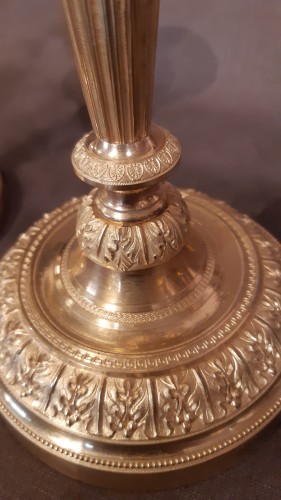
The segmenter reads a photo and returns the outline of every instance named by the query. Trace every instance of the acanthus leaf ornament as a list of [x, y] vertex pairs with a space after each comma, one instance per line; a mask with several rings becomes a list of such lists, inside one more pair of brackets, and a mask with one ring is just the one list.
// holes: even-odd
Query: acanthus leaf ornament
[[78, 214], [76, 234], [80, 245], [85, 255], [98, 264], [122, 271], [140, 269], [146, 267], [158, 265], [168, 260], [182, 249], [186, 243], [189, 229], [189, 215], [186, 205], [177, 191], [170, 185], [166, 185], [167, 201], [166, 208], [152, 219], [128, 223], [112, 221], [104, 218], [94, 209], [95, 197], [95, 191], [84, 198]]
[[151, 123], [152, 98], [159, 0], [63, 0], [81, 84], [93, 128], [74, 147], [72, 161], [76, 175], [95, 187], [88, 196], [72, 200], [41, 219], [22, 235], [0, 263], [0, 411], [36, 455], [67, 473], [86, 481], [113, 487], [170, 487], [206, 473], [211, 462], [214, 470], [221, 459], [236, 451], [279, 413], [281, 406], [280, 379], [281, 367], [280, 348], [281, 276], [279, 243], [246, 215], [238, 213], [227, 205], [192, 190], [178, 190], [164, 180], [179, 161], [181, 149], [177, 139], [165, 129]]
[[[14, 251], [10, 252], [1, 265], [1, 360], [0, 373], [13, 394], [50, 421], [56, 421], [59, 427], [64, 424], [70, 428], [74, 428], [85, 436], [98, 436], [106, 440], [123, 441], [144, 441], [155, 439], [169, 440], [192, 434], [225, 421], [236, 412], [246, 408], [258, 399], [264, 388], [272, 384], [280, 370], [280, 348], [270, 323], [280, 294], [279, 290], [266, 289], [257, 306], [255, 318], [245, 323], [240, 333], [227, 341], [221, 353], [205, 355], [200, 363], [180, 364], [166, 374], [155, 374], [144, 378], [121, 375], [114, 377], [79, 368], [74, 359], [66, 365], [62, 363], [54, 353], [50, 354], [39, 339], [35, 340], [31, 332], [23, 323], [19, 314], [18, 292], [13, 280], [19, 269], [9, 263], [16, 258], [20, 267], [24, 254], [23, 250], [29, 245], [30, 237], [20, 238]], [[32, 237], [40, 233], [40, 227], [46, 223], [44, 218], [31, 232]], [[261, 319], [266, 309], [269, 313], [265, 320]], [[269, 294], [274, 294], [274, 302], [268, 300]], [[53, 217], [55, 222], [57, 215], [56, 211]]]

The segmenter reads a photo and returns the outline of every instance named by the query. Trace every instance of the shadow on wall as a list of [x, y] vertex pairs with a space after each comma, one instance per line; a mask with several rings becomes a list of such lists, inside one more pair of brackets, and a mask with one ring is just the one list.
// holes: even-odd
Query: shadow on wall
[[212, 48], [204, 38], [188, 29], [176, 26], [167, 26], [159, 30], [154, 99], [155, 121], [169, 128], [180, 140], [182, 148], [182, 156], [181, 167], [172, 174], [170, 180], [179, 186], [190, 187], [203, 191], [216, 198], [223, 199], [238, 209], [253, 216], [280, 240], [281, 230], [279, 221], [281, 213], [280, 196], [280, 165], [281, 161], [280, 128], [272, 113], [263, 113], [259, 107], [248, 110], [239, 104], [239, 90], [229, 89], [237, 105], [230, 107], [220, 106], [220, 101], [216, 103], [212, 94], [203, 99], [198, 98], [217, 81], [219, 69], [218, 59]]
[[171, 128], [182, 144], [182, 159], [180, 168], [172, 174], [171, 179], [177, 186], [190, 187], [205, 192], [211, 196], [225, 201], [237, 209], [250, 215], [263, 225], [278, 238], [281, 239], [281, 202], [280, 198], [281, 182], [280, 169], [281, 159], [280, 130], [279, 126], [270, 113], [265, 115], [257, 109], [248, 114], [244, 109], [233, 110], [211, 109], [200, 103], [194, 106], [179, 103], [172, 112], [172, 124]]
[[[66, 74], [62, 84], [62, 92], [65, 99], [79, 104], [76, 115], [73, 120], [76, 119], [80, 126], [82, 132], [85, 133], [89, 132], [91, 129], [91, 124], [89, 116], [83, 95], [77, 71], [74, 66], [70, 72]], [[78, 141], [78, 135], [77, 138]]]
[[[205, 100], [195, 99], [211, 87], [217, 79], [219, 68], [216, 56], [210, 45], [199, 35], [186, 28], [173, 26], [168, 26], [159, 29], [154, 97], [155, 121], [169, 128], [179, 139], [182, 145], [182, 165], [172, 176], [171, 181], [180, 186], [191, 187], [206, 192], [215, 197], [223, 199], [243, 211], [253, 216], [280, 239], [281, 235], [280, 175], [279, 170], [281, 161], [280, 128], [270, 113], [263, 117], [258, 108], [248, 116], [246, 110], [239, 107], [235, 109], [218, 109], [211, 97], [208, 107]], [[58, 96], [61, 100], [60, 108], [62, 112], [59, 120], [55, 121], [56, 125], [26, 137], [3, 153], [1, 164], [3, 169], [6, 191], [12, 199], [6, 200], [5, 219], [2, 223], [1, 236], [9, 232], [10, 226], [22, 209], [23, 188], [17, 169], [26, 162], [31, 162], [37, 172], [37, 161], [43, 162], [38, 168], [48, 168], [48, 175], [55, 178], [57, 174], [57, 165], [50, 163], [49, 149], [56, 147], [59, 154], [59, 163], [65, 191], [65, 178], [70, 185], [74, 184], [74, 177], [71, 171], [69, 158], [71, 147], [78, 138], [91, 127], [74, 66], [65, 76]], [[70, 102], [78, 104], [69, 122], [68, 114], [64, 114], [64, 104]], [[88, 187], [76, 184], [75, 193]]]
[[1, 219], [1, 237], [4, 237], [8, 233], [13, 222], [22, 208], [23, 190], [22, 183], [17, 172], [18, 168], [25, 162], [29, 161], [30, 159], [38, 157], [41, 147], [43, 150], [46, 145], [47, 138], [45, 134], [38, 134], [33, 136], [30, 141], [24, 141], [16, 145], [0, 157], [0, 162], [3, 173], [3, 211]]
[[265, 227], [271, 234], [281, 242], [281, 198], [278, 198], [268, 205], [255, 219], [258, 223]]
[[183, 98], [200, 94], [211, 86], [217, 78], [218, 68], [218, 62], [215, 54], [211, 47], [206, 40], [199, 35], [186, 28], [175, 26], [168, 26], [159, 29], [156, 62], [154, 99], [154, 106], [156, 110], [168, 101], [172, 104]]

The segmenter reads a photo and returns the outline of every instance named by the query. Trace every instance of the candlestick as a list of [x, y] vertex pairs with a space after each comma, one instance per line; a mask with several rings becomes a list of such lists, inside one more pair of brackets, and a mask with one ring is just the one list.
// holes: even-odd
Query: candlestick
[[71, 476], [98, 485], [122, 488], [162, 488], [198, 479], [228, 463], [234, 453], [279, 413], [281, 401], [280, 319], [281, 297], [280, 244], [266, 231], [247, 216], [237, 212], [224, 203], [188, 189], [178, 190], [165, 179], [179, 161], [181, 148], [178, 141], [170, 132], [151, 122], [151, 114], [159, 0], [63, 0], [64, 8], [80, 80], [93, 129], [77, 142], [72, 155], [73, 167], [79, 178], [94, 186], [86, 197], [72, 200], [45, 216], [22, 235], [2, 260], [0, 266], [0, 412], [29, 449], [48, 464]]

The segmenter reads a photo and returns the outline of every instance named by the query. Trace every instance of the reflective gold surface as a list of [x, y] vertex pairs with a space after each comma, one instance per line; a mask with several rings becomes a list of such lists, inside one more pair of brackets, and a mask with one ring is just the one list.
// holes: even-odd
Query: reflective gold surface
[[192, 220], [187, 246], [173, 259], [163, 265], [132, 272], [118, 272], [96, 264], [84, 257], [75, 239], [75, 222], [81, 201], [76, 199], [46, 216], [22, 236], [2, 261], [0, 270], [1, 282], [1, 410], [8, 421], [20, 434], [32, 451], [49, 464], [66, 473], [92, 483], [121, 488], [166, 487], [199, 479], [220, 465], [221, 454], [228, 454], [222, 460], [230, 459], [232, 452], [249, 439], [280, 411], [280, 245], [260, 226], [221, 203], [213, 201], [198, 193], [182, 191], [184, 202], [189, 205]]
[[162, 488], [199, 479], [227, 462], [236, 451], [279, 413], [281, 401], [280, 317], [281, 291], [280, 244], [260, 226], [222, 203], [190, 190], [178, 190], [162, 180], [179, 160], [180, 150], [178, 142], [168, 131], [150, 124], [151, 105], [158, 11], [158, 0], [110, 1], [105, 0], [63, 0], [82, 86], [94, 129], [75, 146], [72, 159], [77, 176], [98, 187], [82, 199], [74, 199], [43, 218], [22, 235], [0, 263], [1, 322], [0, 327], [0, 407], [3, 415], [26, 444], [38, 457], [67, 474], [95, 484], [121, 488]]

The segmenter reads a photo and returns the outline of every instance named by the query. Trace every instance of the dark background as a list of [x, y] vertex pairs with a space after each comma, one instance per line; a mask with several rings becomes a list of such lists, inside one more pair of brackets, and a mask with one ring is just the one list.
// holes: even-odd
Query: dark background
[[[281, 0], [161, 0], [161, 5], [155, 87], [154, 120], [170, 129], [181, 141], [183, 151], [181, 166], [172, 176], [173, 182], [180, 186], [192, 187], [224, 200], [253, 217], [281, 239], [281, 18]], [[43, 214], [70, 198], [87, 192], [89, 188], [77, 179], [72, 172], [69, 155], [74, 144], [90, 126], [75, 71], [59, 0], [1, 0], [0, 7], [1, 44], [0, 49], [0, 166], [4, 177], [5, 201], [2, 221], [0, 251], [4, 252], [26, 228]], [[36, 460], [15, 440], [1, 420], [0, 424], [0, 499], [131, 499], [135, 498], [154, 499], [178, 498], [191, 499], [276, 499], [281, 497], [281, 427], [276, 424], [260, 437], [233, 468], [197, 485], [167, 492], [134, 494], [95, 489], [64, 477]]]

